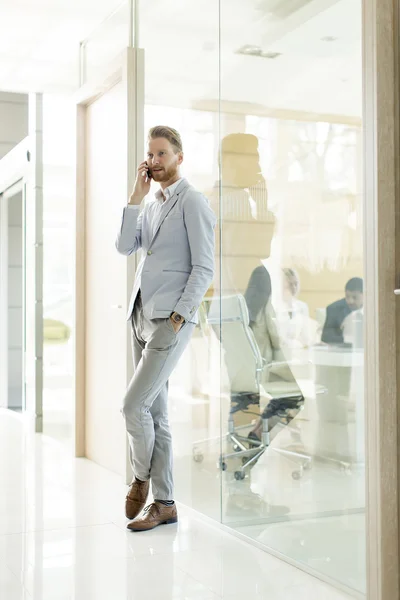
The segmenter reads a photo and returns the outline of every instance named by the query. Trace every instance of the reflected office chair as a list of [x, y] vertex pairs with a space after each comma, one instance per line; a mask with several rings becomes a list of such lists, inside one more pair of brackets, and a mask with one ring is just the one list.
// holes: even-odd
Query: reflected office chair
[[[262, 374], [268, 366], [262, 356], [249, 323], [249, 316], [245, 298], [241, 295], [212, 298], [206, 301], [207, 322], [219, 339], [223, 349], [230, 383], [231, 409], [229, 413], [227, 439], [233, 446], [234, 452], [221, 455], [220, 465], [223, 471], [227, 469], [227, 460], [234, 458], [242, 458], [242, 467], [234, 473], [236, 480], [244, 479], [246, 473], [258, 460], [270, 445], [271, 421], [277, 419], [282, 423], [289, 423], [303, 407], [304, 397], [296, 384], [284, 381], [274, 382], [263, 385], [270, 401], [263, 412], [251, 412], [250, 408], [260, 404]], [[247, 414], [253, 414], [262, 419], [262, 431], [261, 440], [242, 435], [241, 431], [248, 429], [248, 425], [234, 426], [234, 414], [240, 411]], [[293, 478], [300, 478], [304, 469], [311, 466], [311, 457], [297, 452], [274, 448], [274, 451], [293, 459], [300, 459], [300, 464], [296, 463], [299, 469], [293, 472]], [[200, 462], [203, 458], [197, 442], [193, 450], [194, 460]]]

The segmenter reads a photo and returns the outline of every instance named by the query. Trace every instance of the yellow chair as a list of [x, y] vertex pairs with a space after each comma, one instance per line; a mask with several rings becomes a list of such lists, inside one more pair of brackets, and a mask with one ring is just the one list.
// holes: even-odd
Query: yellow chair
[[44, 319], [43, 324], [43, 341], [48, 344], [61, 344], [65, 343], [69, 340], [71, 333], [71, 329], [66, 324], [61, 321], [56, 320], [52, 319]]

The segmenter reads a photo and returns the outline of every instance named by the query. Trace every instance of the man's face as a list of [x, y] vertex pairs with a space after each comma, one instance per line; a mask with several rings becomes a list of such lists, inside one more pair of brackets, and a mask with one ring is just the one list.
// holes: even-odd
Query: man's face
[[174, 148], [168, 140], [164, 138], [158, 138], [149, 140], [147, 156], [147, 162], [150, 174], [154, 181], [161, 183], [169, 181], [177, 176], [179, 167], [182, 162], [183, 158], [182, 152], [176, 153]]
[[361, 309], [363, 306], [363, 293], [358, 291], [350, 291], [346, 290], [345, 298], [347, 303], [349, 307], [352, 311], [355, 310]]

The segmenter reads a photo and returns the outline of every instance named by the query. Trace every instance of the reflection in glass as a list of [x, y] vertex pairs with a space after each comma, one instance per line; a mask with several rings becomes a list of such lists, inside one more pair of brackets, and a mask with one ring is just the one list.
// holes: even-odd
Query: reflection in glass
[[[234, 427], [243, 426], [242, 437], [269, 443], [241, 481], [235, 474], [243, 469], [243, 458], [224, 434], [223, 455], [238, 454], [230, 459], [222, 479], [223, 520], [273, 549], [359, 591], [365, 590], [364, 539], [364, 480], [362, 303], [342, 300], [346, 283], [362, 277], [363, 242], [362, 235], [361, 37], [361, 5], [335, 2], [328, 7], [317, 1], [307, 12], [292, 10], [279, 1], [267, 10], [263, 3], [253, 3], [239, 16], [226, 0], [221, 0], [221, 156], [220, 197], [221, 255], [220, 282], [215, 282], [217, 295], [221, 297], [221, 407], [223, 434], [230, 426], [233, 384], [236, 388], [239, 371], [243, 388], [254, 375], [254, 365], [248, 364], [248, 372], [243, 373], [243, 342], [237, 343], [237, 369], [230, 366], [234, 343], [229, 343], [231, 326], [223, 307], [228, 298], [245, 298], [249, 316], [242, 326], [252, 334], [263, 363], [259, 385], [259, 401], [234, 413]], [[272, 414], [275, 405], [296, 393], [302, 398], [300, 406]], [[262, 186], [262, 211], [256, 211], [253, 187]], [[342, 308], [331, 328], [331, 305], [338, 301]], [[346, 25], [337, 38], [331, 32], [346, 20]], [[269, 414], [267, 433], [262, 417]]]

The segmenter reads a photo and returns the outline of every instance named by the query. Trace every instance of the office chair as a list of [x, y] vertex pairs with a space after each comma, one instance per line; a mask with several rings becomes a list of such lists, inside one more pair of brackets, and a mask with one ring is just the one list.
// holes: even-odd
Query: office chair
[[[234, 472], [235, 479], [240, 480], [244, 479], [247, 471], [254, 465], [270, 445], [271, 420], [276, 418], [287, 423], [293, 419], [293, 411], [297, 413], [303, 408], [304, 398], [295, 382], [278, 381], [265, 384], [261, 387], [262, 374], [268, 366], [262, 356], [249, 323], [249, 316], [245, 298], [241, 295], [212, 298], [205, 302], [205, 312], [208, 323], [219, 339], [224, 351], [230, 385], [231, 405], [228, 421], [228, 431], [225, 437], [232, 444], [234, 452], [222, 455], [220, 459], [221, 470], [227, 470], [227, 461], [232, 458], [242, 458], [242, 467]], [[242, 435], [241, 431], [248, 429], [248, 425], [234, 426], [234, 415], [238, 412], [253, 414], [262, 419], [262, 430], [261, 439]], [[298, 469], [292, 473], [293, 478], [300, 479], [304, 470], [311, 467], [311, 457], [294, 451], [274, 448], [274, 451], [291, 459], [300, 459], [300, 464], [296, 462]], [[249, 410], [255, 405], [259, 405], [263, 387], [270, 401], [262, 413]], [[195, 443], [193, 450], [193, 457], [196, 462], [202, 462], [203, 456], [199, 444], [208, 440], [202, 440]]]

